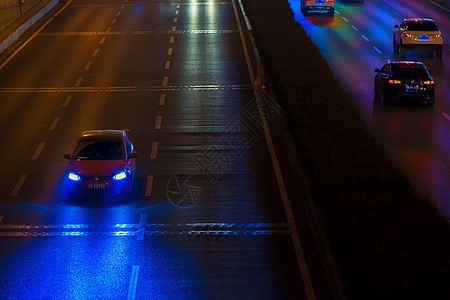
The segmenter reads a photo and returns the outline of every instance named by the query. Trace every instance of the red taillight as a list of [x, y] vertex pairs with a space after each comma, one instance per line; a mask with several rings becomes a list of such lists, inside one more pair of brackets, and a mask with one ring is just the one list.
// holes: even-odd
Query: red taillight
[[424, 84], [429, 85], [430, 85], [434, 84], [434, 80], [429, 80], [431, 81], [424, 81]]
[[334, 2], [334, 0], [327, 0], [327, 2]]
[[393, 79], [389, 80], [389, 83], [392, 84], [401, 84], [401, 80], [391, 80]]
[[405, 34], [406, 37], [411, 38], [412, 36], [412, 34], [406, 33]]
[[439, 38], [441, 37], [441, 33], [438, 34], [434, 37]]

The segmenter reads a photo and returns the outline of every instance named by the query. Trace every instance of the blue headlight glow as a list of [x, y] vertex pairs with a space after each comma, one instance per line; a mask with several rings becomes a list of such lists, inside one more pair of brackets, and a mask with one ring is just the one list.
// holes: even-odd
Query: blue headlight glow
[[122, 172], [120, 172], [115, 175], [114, 175], [113, 179], [116, 180], [121, 180], [126, 178], [126, 174], [123, 170]]
[[73, 181], [76, 181], [77, 182], [81, 180], [80, 176], [74, 173], [70, 172], [68, 176], [69, 179]]

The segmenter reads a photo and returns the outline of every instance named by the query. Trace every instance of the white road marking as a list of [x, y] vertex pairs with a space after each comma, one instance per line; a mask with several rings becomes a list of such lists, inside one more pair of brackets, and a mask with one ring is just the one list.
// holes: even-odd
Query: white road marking
[[103, 37], [100, 41], [100, 44], [103, 44], [105, 42], [106, 38], [107, 37]]
[[154, 175], [149, 175], [148, 174], [146, 183], [145, 196], [147, 197], [151, 196], [152, 192], [153, 176]]
[[338, 16], [340, 13], [340, 12], [336, 10], [335, 11], [335, 12]]
[[92, 62], [88, 61], [90, 62], [87, 62], [86, 66], [85, 64], [84, 70], [89, 70], [90, 66], [91, 66]]
[[169, 42], [171, 44], [175, 43], [174, 42], [174, 36], [171, 36]]
[[382, 53], [378, 48], [374, 46], [373, 49], [380, 54], [382, 54]]
[[83, 77], [79, 77], [76, 83], [75, 83], [74, 87], [79, 87], [81, 83], [81, 82], [83, 79]]
[[365, 41], [369, 42], [369, 40], [365, 35], [361, 35], [361, 36]]
[[347, 18], [343, 17], [342, 18], [343, 20], [348, 23], [349, 21]]
[[32, 157], [33, 160], [39, 159], [38, 158], [42, 150], [45, 145], [45, 142], [41, 142], [36, 149]]
[[165, 68], [167, 71], [170, 67], [170, 63], [172, 63], [170, 61], [166, 61]]
[[165, 102], [166, 95], [164, 94], [162, 94], [160, 95], [159, 106], [164, 106]]
[[139, 266], [133, 266], [132, 268], [132, 272], [130, 282], [127, 300], [134, 300], [136, 296], [137, 282], [139, 271]]
[[151, 159], [156, 159], [157, 155], [158, 146], [158, 142], [153, 142], [152, 145]]
[[93, 53], [92, 56], [96, 56], [98, 54], [99, 50], [99, 48], [96, 48]]
[[112, 21], [112, 24], [114, 24], [118, 21], [117, 20], [115, 17]]
[[179, 9], [180, 7], [180, 5], [176, 5], [178, 6], [175, 8]]
[[173, 48], [168, 48], [168, 52], [167, 55], [170, 56], [172, 55]]
[[63, 107], [67, 107], [69, 104], [73, 96], [72, 95], [68, 95], [66, 98], [65, 102], [63, 103]]
[[177, 15], [178, 15], [179, 11], [178, 10], [174, 13]]
[[175, 23], [177, 23], [177, 18], [174, 18], [173, 21]]
[[173, 26], [172, 28], [172, 32], [175, 32], [176, 30], [176, 26]]
[[358, 28], [353, 25], [351, 26], [355, 31], [359, 31]]
[[60, 119], [60, 117], [56, 117], [51, 124], [49, 128], [49, 130], [54, 130], [56, 127]]
[[162, 86], [167, 86], [168, 82], [168, 76], [163, 76], [163, 79]]
[[162, 116], [157, 116], [155, 124], [155, 129], [160, 129], [161, 127], [162, 120]]
[[444, 116], [449, 122], [450, 120], [450, 116], [448, 114], [444, 113], [441, 114]]
[[116, 16], [120, 16], [121, 12], [122, 11], [120, 11], [116, 13]]
[[27, 175], [21, 175], [21, 176], [16, 184], [16, 185], [13, 190], [11, 194], [11, 196], [17, 196], [21, 188], [27, 177]]
[[112, 29], [110, 26], [106, 31], [107, 33], [111, 31]]
[[122, 5], [120, 9], [123, 10], [125, 6]]

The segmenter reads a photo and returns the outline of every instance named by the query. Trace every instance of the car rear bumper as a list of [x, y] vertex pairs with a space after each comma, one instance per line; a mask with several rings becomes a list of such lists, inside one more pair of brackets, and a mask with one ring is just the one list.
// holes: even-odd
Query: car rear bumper
[[403, 48], [404, 47], [409, 50], [414, 51], [437, 51], [443, 47], [443, 45], [441, 44], [403, 44]]

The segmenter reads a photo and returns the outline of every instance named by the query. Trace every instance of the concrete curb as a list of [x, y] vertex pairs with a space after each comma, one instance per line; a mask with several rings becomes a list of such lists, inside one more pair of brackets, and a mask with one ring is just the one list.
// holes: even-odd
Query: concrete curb
[[59, 0], [53, 0], [48, 4], [32, 17], [24, 22], [21, 26], [4, 40], [0, 43], [0, 53], [1, 53], [5, 50], [13, 43], [27, 30], [37, 21], [41, 18], [57, 4], [58, 4]]

